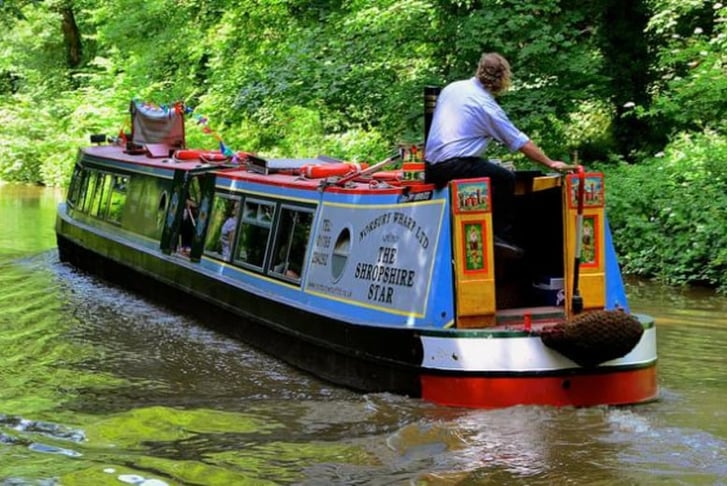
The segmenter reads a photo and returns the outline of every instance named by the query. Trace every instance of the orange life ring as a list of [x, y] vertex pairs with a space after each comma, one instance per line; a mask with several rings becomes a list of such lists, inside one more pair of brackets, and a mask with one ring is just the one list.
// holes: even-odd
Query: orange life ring
[[327, 163], [325, 164], [307, 164], [302, 166], [299, 171], [300, 175], [313, 179], [335, 176], [343, 176], [356, 171], [360, 171], [367, 168], [369, 164], [363, 163]]
[[381, 171], [377, 172], [372, 175], [373, 179], [380, 181], [384, 181], [388, 182], [395, 181], [400, 181], [403, 177], [403, 170], [391, 170], [389, 171]]
[[198, 160], [200, 157], [203, 151], [198, 149], [179, 149], [174, 154], [174, 158], [178, 160]]
[[181, 161], [202, 160], [206, 162], [223, 162], [229, 159], [229, 157], [218, 151], [207, 151], [199, 149], [179, 149], [174, 154], [174, 158]]
[[204, 152], [200, 155], [200, 160], [207, 162], [225, 162], [230, 158], [223, 153], [214, 151]]

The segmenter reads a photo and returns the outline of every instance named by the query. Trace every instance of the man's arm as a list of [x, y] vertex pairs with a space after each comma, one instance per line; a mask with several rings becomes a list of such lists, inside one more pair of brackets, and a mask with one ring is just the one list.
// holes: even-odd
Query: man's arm
[[535, 143], [530, 140], [518, 150], [531, 160], [541, 164], [553, 170], [567, 170], [570, 166], [562, 161], [555, 161], [549, 158]]

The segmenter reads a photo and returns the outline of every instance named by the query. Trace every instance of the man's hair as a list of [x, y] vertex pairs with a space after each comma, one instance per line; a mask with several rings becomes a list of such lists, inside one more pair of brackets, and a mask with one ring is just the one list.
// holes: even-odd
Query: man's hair
[[508, 61], [498, 53], [492, 52], [490, 53], [484, 53], [481, 57], [475, 75], [485, 88], [494, 95], [498, 95], [504, 93], [510, 87], [511, 75], [511, 69]]

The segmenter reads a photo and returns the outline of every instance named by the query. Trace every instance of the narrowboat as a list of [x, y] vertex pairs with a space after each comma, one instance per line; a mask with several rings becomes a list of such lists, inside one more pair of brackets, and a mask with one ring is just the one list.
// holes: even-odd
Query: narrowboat
[[195, 150], [185, 147], [184, 108], [152, 106], [131, 102], [131, 132], [116, 138], [92, 137], [92, 144], [79, 151], [65, 203], [59, 205], [56, 228], [59, 257], [65, 262], [140, 289], [164, 288], [224, 312], [229, 327], [243, 340], [292, 365], [338, 385], [364, 392], [393, 392], [449, 406], [487, 408], [521, 405], [584, 406], [634, 404], [658, 398], [656, 332], [653, 318], [630, 312], [606, 216], [603, 174], [576, 168], [569, 174], [516, 171], [516, 237], [524, 252], [516, 256], [500, 250], [493, 240], [489, 179], [457, 180], [440, 189], [423, 182], [421, 152], [416, 144], [401, 146], [391, 158], [368, 167], [324, 157], [293, 159], [267, 158], [258, 154]]

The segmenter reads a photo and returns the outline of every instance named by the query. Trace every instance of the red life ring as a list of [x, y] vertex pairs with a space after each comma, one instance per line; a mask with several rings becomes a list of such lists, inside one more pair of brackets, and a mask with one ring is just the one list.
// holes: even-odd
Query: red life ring
[[300, 175], [313, 179], [330, 177], [333, 176], [343, 176], [356, 171], [360, 171], [367, 168], [369, 164], [361, 163], [329, 163], [325, 164], [307, 164], [302, 166], [299, 171]]
[[203, 151], [198, 149], [179, 149], [174, 154], [174, 158], [178, 160], [198, 160], [200, 157]]
[[199, 149], [183, 149], [175, 151], [174, 158], [181, 161], [201, 160], [205, 162], [223, 162], [229, 159], [229, 157], [218, 151], [207, 151]]
[[220, 152], [211, 151], [209, 152], [203, 152], [200, 156], [200, 160], [207, 162], [212, 162], [214, 163], [227, 161], [230, 158], [224, 154]]
[[388, 182], [395, 181], [400, 181], [403, 177], [403, 170], [391, 170], [389, 171], [381, 171], [377, 172], [372, 175], [373, 179], [380, 181], [384, 181]]

